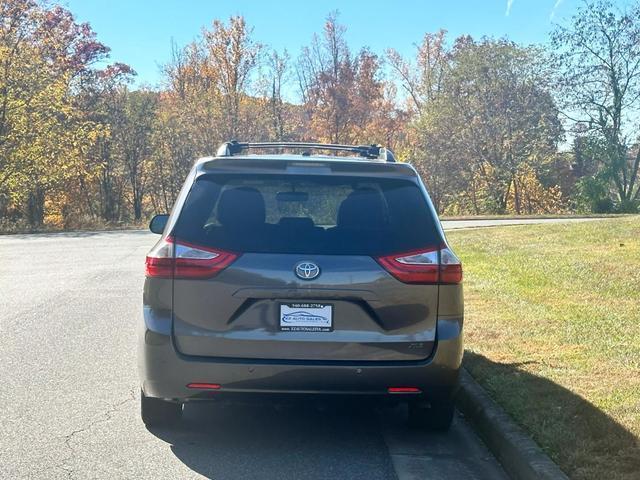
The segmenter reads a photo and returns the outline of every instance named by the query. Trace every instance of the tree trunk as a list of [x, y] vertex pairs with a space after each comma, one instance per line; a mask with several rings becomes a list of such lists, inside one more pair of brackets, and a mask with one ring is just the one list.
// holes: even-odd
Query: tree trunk
[[514, 193], [514, 206], [516, 214], [519, 215], [521, 214], [521, 203], [520, 192], [518, 188], [517, 181], [517, 177], [514, 176], [512, 181], [513, 185]]
[[35, 186], [29, 193], [27, 204], [27, 218], [31, 226], [41, 226], [44, 222], [44, 211], [45, 193], [39, 186]]
[[142, 201], [141, 196], [137, 195], [135, 195], [133, 204], [134, 210], [134, 218], [136, 221], [140, 221], [142, 216]]

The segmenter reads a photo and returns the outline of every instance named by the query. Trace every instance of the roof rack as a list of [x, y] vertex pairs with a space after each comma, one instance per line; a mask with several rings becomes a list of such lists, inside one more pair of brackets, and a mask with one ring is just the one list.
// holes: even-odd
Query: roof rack
[[221, 157], [237, 155], [243, 150], [260, 149], [278, 149], [283, 148], [304, 150], [302, 155], [308, 156], [310, 150], [321, 150], [340, 151], [353, 153], [368, 159], [376, 159], [388, 162], [396, 162], [393, 151], [379, 145], [361, 145], [357, 146], [351, 145], [326, 144], [320, 143], [286, 142], [261, 142], [255, 143], [239, 142], [234, 140], [223, 143], [218, 149], [216, 156]]

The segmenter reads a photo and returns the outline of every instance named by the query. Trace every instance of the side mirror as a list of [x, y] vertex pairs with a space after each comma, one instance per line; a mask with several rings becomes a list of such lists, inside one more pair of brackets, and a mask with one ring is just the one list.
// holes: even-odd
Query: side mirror
[[166, 226], [169, 216], [168, 214], [158, 214], [153, 217], [150, 222], [149, 226], [150, 232], [158, 234], [162, 234]]

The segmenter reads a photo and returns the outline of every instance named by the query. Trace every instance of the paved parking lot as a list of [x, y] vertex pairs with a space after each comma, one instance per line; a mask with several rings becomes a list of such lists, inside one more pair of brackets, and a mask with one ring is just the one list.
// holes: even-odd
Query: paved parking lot
[[0, 404], [0, 478], [150, 478], [281, 479], [285, 478], [324, 479], [506, 479], [500, 467], [461, 417], [456, 418], [453, 430], [447, 434], [427, 434], [406, 429], [403, 408], [381, 409], [348, 402], [244, 405], [190, 405], [185, 409], [185, 420], [179, 428], [148, 431], [139, 419], [136, 362], [136, 324], [140, 319], [144, 256], [157, 237], [144, 231], [0, 236]]

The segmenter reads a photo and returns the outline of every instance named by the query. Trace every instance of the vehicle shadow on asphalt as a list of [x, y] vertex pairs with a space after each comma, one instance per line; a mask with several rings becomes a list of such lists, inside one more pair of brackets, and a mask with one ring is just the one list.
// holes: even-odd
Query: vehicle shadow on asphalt
[[533, 362], [498, 363], [476, 353], [465, 351], [464, 364], [475, 379], [489, 390], [490, 395], [509, 413], [560, 466], [570, 478], [601, 478], [605, 471], [609, 478], [636, 478], [640, 469], [640, 440], [622, 425], [582, 397], [550, 380], [527, 371], [527, 365]]
[[395, 474], [381, 430], [377, 408], [373, 405], [364, 405], [353, 402], [308, 403], [297, 401], [284, 404], [265, 403], [233, 404], [219, 402], [187, 404], [182, 421], [172, 428], [152, 428], [150, 432], [171, 445], [173, 454], [190, 468], [203, 476], [217, 480], [258, 478], [263, 479], [303, 478], [307, 480], [343, 478], [368, 480], [395, 479]]

